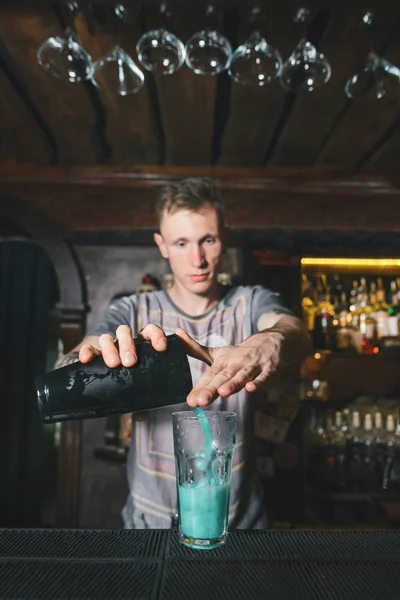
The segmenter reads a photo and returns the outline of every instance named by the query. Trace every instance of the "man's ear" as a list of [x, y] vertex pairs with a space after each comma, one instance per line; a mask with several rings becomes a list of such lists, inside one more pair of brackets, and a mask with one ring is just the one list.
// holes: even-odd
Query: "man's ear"
[[167, 249], [162, 236], [160, 233], [154, 233], [154, 240], [159, 249], [160, 253], [161, 253], [162, 257], [168, 259], [168, 254]]

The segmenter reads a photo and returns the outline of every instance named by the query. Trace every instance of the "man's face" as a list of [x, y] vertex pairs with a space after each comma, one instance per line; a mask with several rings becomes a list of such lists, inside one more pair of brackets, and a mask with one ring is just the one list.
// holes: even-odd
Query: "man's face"
[[204, 204], [198, 211], [192, 211], [185, 209], [180, 209], [170, 213], [165, 212], [162, 218], [160, 228], [161, 234], [155, 234], [154, 238], [163, 257], [168, 259], [176, 283], [197, 294], [201, 295], [206, 294], [214, 283], [218, 272], [218, 268], [223, 248], [220, 231], [218, 216], [214, 208], [209, 204]]

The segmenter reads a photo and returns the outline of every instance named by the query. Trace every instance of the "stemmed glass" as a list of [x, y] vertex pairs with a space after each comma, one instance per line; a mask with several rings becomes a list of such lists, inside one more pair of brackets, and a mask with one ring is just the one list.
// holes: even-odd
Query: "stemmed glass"
[[[186, 54], [185, 47], [182, 41], [172, 33], [163, 27], [151, 30], [142, 35], [138, 42], [136, 47], [138, 58], [141, 64], [146, 70], [168, 75], [175, 73], [183, 65]], [[169, 13], [165, 4], [161, 4], [160, 13], [168, 19]]]
[[[328, 82], [332, 73], [330, 64], [323, 54], [317, 51], [316, 46], [304, 37], [298, 43], [284, 65], [280, 77], [280, 82], [283, 87], [288, 90], [297, 92], [302, 91], [312, 91]], [[308, 18], [310, 13], [307, 9], [302, 8], [297, 11], [294, 19], [296, 23], [305, 23]]]
[[[389, 91], [398, 86], [400, 82], [400, 69], [382, 57], [378, 56], [371, 48], [367, 56], [365, 65], [361, 70], [354, 74], [346, 81], [344, 89], [346, 96], [350, 99], [361, 99], [368, 96], [378, 100], [386, 96]], [[370, 28], [373, 21], [373, 14], [369, 11], [363, 15], [363, 23]]]
[[37, 52], [37, 59], [40, 66], [57, 78], [73, 83], [80, 82], [91, 79], [94, 70], [92, 59], [88, 52], [82, 47], [76, 39], [73, 23], [78, 9], [77, 3], [73, 2], [68, 2], [67, 6], [69, 13], [70, 24], [66, 29], [63, 36], [51, 36], [40, 46]]
[[[216, 75], [226, 70], [228, 66], [232, 53], [232, 48], [228, 39], [216, 30], [209, 26], [191, 36], [186, 45], [186, 65], [190, 68], [197, 74], [202, 75]], [[214, 12], [214, 7], [208, 6], [205, 18], [209, 18]]]
[[[93, 83], [100, 88], [124, 96], [138, 92], [144, 84], [145, 77], [143, 73], [132, 58], [122, 49], [118, 42], [118, 34], [117, 37], [117, 42], [113, 49], [94, 63]], [[123, 5], [117, 5], [114, 10], [115, 15], [120, 25], [125, 17], [125, 11]]]
[[[231, 78], [236, 82], [245, 85], [263, 86], [271, 82], [280, 75], [283, 61], [280, 52], [269, 44], [263, 36], [255, 29], [249, 37], [246, 42], [238, 47], [233, 54], [229, 62], [228, 73]], [[254, 7], [251, 16], [251, 21], [253, 21], [259, 16], [259, 7]]]

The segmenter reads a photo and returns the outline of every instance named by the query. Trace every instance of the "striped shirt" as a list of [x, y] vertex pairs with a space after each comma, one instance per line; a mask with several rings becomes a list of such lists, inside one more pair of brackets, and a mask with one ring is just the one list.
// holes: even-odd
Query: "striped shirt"
[[[261, 314], [269, 312], [291, 314], [281, 304], [279, 295], [259, 286], [237, 286], [228, 289], [216, 306], [201, 316], [190, 316], [177, 307], [164, 290], [123, 297], [110, 305], [98, 328], [87, 335], [97, 335], [110, 332], [114, 337], [116, 328], [123, 323], [132, 328], [134, 336], [149, 323], [158, 324], [167, 334], [172, 334], [177, 327], [183, 328], [199, 343], [206, 346], [225, 346], [239, 344], [257, 330], [257, 323]], [[175, 519], [176, 505], [175, 461], [173, 451], [172, 412], [190, 408], [185, 404], [147, 412], [143, 421], [133, 421], [132, 441], [127, 464], [130, 494], [122, 514], [126, 528], [169, 528]], [[237, 425], [236, 446], [233, 461], [229, 519], [231, 528], [255, 528], [267, 526], [252, 458], [252, 424], [246, 390], [241, 391], [226, 398], [219, 397], [208, 409], [233, 411], [237, 413]], [[194, 385], [207, 368], [206, 364], [189, 356], [189, 361]]]

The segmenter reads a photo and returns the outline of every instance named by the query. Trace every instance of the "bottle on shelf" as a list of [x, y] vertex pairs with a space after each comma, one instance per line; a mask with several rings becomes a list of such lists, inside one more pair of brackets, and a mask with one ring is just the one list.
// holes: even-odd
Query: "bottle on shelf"
[[326, 275], [322, 274], [317, 279], [317, 304], [315, 318], [315, 326], [313, 334], [313, 338], [314, 348], [320, 350], [325, 350], [332, 349], [333, 341], [335, 337], [333, 321], [335, 316], [334, 307], [331, 302], [330, 289], [327, 283]]
[[339, 352], [347, 352], [352, 350], [352, 339], [351, 316], [345, 290], [340, 293], [340, 303], [335, 306], [335, 311], [338, 324], [336, 330], [336, 350]]
[[388, 328], [388, 305], [386, 301], [386, 294], [384, 286], [382, 277], [377, 277], [377, 286], [376, 297], [377, 301], [373, 309], [374, 317], [376, 321], [377, 325], [377, 336], [379, 339], [388, 335], [389, 335]]
[[334, 468], [334, 488], [337, 490], [343, 490], [346, 488], [347, 480], [347, 437], [348, 425], [346, 413], [339, 410], [335, 412], [335, 424], [332, 430], [331, 439]]
[[376, 488], [376, 475], [374, 459], [375, 457], [375, 432], [374, 430], [372, 414], [368, 412], [364, 416], [363, 449], [363, 483], [362, 485], [363, 491], [368, 491], [372, 488]]
[[387, 435], [386, 448], [386, 461], [382, 484], [383, 490], [394, 493], [400, 493], [400, 423], [398, 418], [396, 427], [394, 415], [389, 414], [387, 417], [386, 426]]
[[387, 311], [388, 315], [387, 320], [387, 330], [388, 336], [399, 336], [399, 326], [400, 304], [400, 291], [397, 286], [397, 282], [393, 280], [391, 283], [390, 303], [389, 303]]
[[352, 413], [351, 428], [348, 446], [349, 446], [348, 453], [348, 489], [356, 492], [361, 490], [362, 486], [363, 460], [363, 454], [362, 450], [363, 440], [363, 434], [361, 426], [360, 413], [356, 409]]
[[315, 295], [310, 281], [306, 274], [302, 273], [302, 306], [303, 320], [307, 329], [311, 336], [315, 328], [315, 316], [317, 311], [317, 307], [315, 303]]
[[383, 424], [383, 420], [381, 411], [375, 411], [374, 420], [374, 426], [375, 438], [374, 442], [375, 446], [374, 463], [374, 467], [376, 475], [376, 485], [378, 490], [382, 489], [386, 460], [386, 445], [387, 441], [386, 430]]

